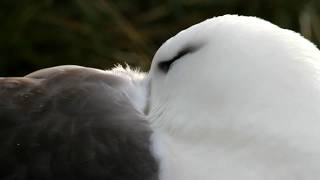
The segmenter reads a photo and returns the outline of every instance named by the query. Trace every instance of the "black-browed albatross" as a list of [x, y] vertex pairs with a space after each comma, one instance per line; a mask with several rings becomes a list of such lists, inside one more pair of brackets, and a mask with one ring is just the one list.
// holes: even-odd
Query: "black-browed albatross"
[[[62, 66], [38, 71], [25, 77], [13, 78], [0, 78], [0, 179], [33, 180], [47, 180], [51, 179], [62, 180], [82, 179], [95, 180], [157, 180], [157, 163], [150, 151], [150, 137], [151, 131], [140, 109], [141, 103], [133, 103], [133, 99], [138, 98], [143, 91], [144, 86], [139, 73], [133, 71], [117, 68], [112, 71], [106, 71], [76, 66]], [[141, 90], [135, 92], [135, 88]]]
[[160, 160], [160, 180], [313, 180], [320, 179], [320, 51], [316, 46], [299, 34], [279, 27], [259, 18], [230, 15], [226, 15], [207, 20], [182, 31], [170, 39], [161, 46], [155, 55], [148, 76], [151, 87], [150, 107], [147, 119], [151, 122], [154, 133], [152, 137], [155, 151]]
[[[74, 179], [147, 180], [157, 178], [165, 180], [320, 180], [320, 53], [316, 46], [298, 34], [254, 17], [228, 15], [210, 19], [184, 30], [163, 44], [154, 56], [150, 71], [146, 77], [125, 70], [103, 71], [77, 67], [59, 67], [34, 73], [24, 78], [0, 79], [0, 116], [1, 120], [0, 139], [0, 160], [1, 176], [13, 179]], [[142, 110], [147, 102], [147, 116], [143, 115]]]

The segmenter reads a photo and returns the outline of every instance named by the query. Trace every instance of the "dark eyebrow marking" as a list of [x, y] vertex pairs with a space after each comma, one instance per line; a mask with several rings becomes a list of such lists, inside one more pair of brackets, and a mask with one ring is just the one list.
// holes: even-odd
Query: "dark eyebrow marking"
[[194, 52], [200, 48], [198, 47], [188, 46], [184, 48], [180, 51], [171, 59], [167, 61], [163, 61], [158, 64], [159, 69], [165, 73], [166, 73], [170, 70], [171, 66], [174, 62], [187, 54], [193, 53]]

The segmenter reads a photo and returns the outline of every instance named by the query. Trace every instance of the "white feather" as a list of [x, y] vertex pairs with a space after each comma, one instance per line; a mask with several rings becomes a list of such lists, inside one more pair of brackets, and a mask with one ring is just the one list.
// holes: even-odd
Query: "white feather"
[[145, 73], [141, 72], [137, 69], [131, 69], [127, 64], [126, 68], [124, 68], [120, 65], [119, 65], [109, 71], [112, 73], [120, 77], [125, 78], [126, 82], [125, 86], [123, 86], [123, 91], [127, 96], [131, 102], [136, 108], [136, 109], [142, 113], [144, 113], [146, 107], [148, 95], [148, 91], [147, 90], [148, 86]]
[[[311, 180], [320, 179], [320, 70], [320, 52], [314, 45], [300, 35], [289, 30], [282, 29], [266, 21], [253, 17], [227, 15], [221, 17], [213, 18], [191, 27], [181, 32], [163, 44], [154, 57], [148, 78], [151, 82], [150, 112], [148, 117], [155, 131], [154, 138], [154, 152], [161, 161], [161, 178], [165, 180], [296, 180]], [[158, 63], [173, 58], [184, 46], [199, 46], [199, 49], [182, 57], [173, 64], [168, 73], [161, 72], [158, 67]]]

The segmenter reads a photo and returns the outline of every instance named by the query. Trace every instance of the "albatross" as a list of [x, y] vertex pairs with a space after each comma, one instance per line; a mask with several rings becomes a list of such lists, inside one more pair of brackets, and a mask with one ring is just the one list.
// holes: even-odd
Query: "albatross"
[[316, 46], [297, 33], [279, 27], [259, 18], [233, 15], [226, 15], [207, 20], [182, 31], [164, 43], [155, 54], [148, 74], [142, 74], [128, 69], [118, 68], [106, 71], [76, 66], [63, 66], [41, 70], [21, 78], [0, 78], [0, 84], [0, 179], [59, 179], [162, 180], [312, 180], [320, 179], [320, 53]]
[[155, 153], [160, 160], [160, 179], [171, 180], [235, 180], [311, 180], [320, 179], [320, 53], [316, 46], [297, 33], [279, 27], [259, 18], [231, 15], [226, 15], [207, 20], [182, 31], [164, 43], [155, 54], [148, 77], [150, 81], [150, 105], [148, 118], [154, 131], [153, 138]]
[[137, 72], [119, 67], [110, 71], [106, 71], [76, 66], [61, 66], [42, 70], [30, 74], [24, 77], [12, 78], [0, 78], [0, 85], [0, 179], [35, 180], [55, 179], [60, 180], [157, 180], [158, 174], [158, 165], [150, 150], [150, 140], [151, 130], [142, 112], [145, 101], [142, 100], [147, 96], [142, 96], [146, 89], [143, 80], [144, 75]]
[[150, 81], [150, 104], [148, 118], [154, 131], [153, 138], [156, 156], [160, 158], [160, 179], [171, 180], [300, 180], [311, 180], [320, 179], [320, 52], [316, 46], [297, 33], [279, 27], [259, 18], [231, 15], [226, 15], [207, 20], [182, 31], [164, 43], [155, 54], [148, 77]]

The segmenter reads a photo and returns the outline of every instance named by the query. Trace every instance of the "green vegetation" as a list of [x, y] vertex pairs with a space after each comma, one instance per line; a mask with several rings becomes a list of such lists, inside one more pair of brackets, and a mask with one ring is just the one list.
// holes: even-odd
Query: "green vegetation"
[[65, 64], [74, 64], [105, 69], [111, 67], [116, 63], [127, 63], [131, 65], [142, 67], [145, 71], [149, 67], [152, 57], [158, 47], [167, 39], [186, 27], [211, 17], [226, 14], [235, 14], [259, 16], [272, 22], [282, 27], [292, 29], [300, 32], [319, 46], [320, 42], [320, 0], [311, 1], [303, 0], [186, 0], [173, 0], [169, 1], [159, 0], [152, 1], [134, 0], [34, 0], [0, 0], [0, 76], [19, 76], [41, 68]]

